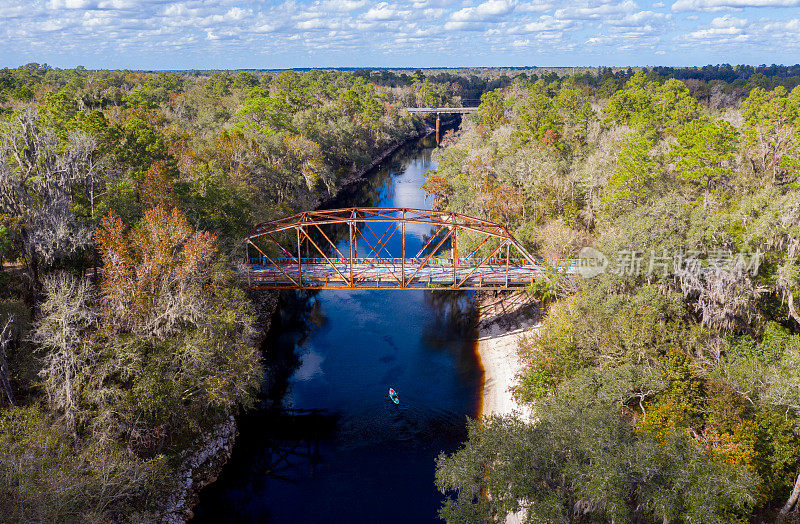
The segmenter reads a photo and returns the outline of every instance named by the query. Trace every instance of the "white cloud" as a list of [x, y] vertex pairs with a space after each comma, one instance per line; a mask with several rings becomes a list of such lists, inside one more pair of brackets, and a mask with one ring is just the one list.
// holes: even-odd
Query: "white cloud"
[[635, 13], [631, 13], [621, 18], [613, 18], [606, 21], [609, 25], [631, 27], [639, 27], [648, 24], [664, 22], [667, 18], [668, 14], [649, 11], [640, 11]]
[[338, 24], [334, 21], [330, 20], [325, 20], [317, 18], [317, 19], [306, 20], [297, 23], [295, 27], [301, 30], [331, 29], [337, 28]]
[[[539, 57], [551, 64], [573, 61], [603, 63], [659, 63], [655, 51], [667, 49], [671, 61], [684, 62], [715, 48], [714, 62], [774, 62], [792, 63], [800, 61], [800, 15], [790, 12], [791, 16], [755, 8], [800, 6], [800, 0], [669, 0], [549, 0], [77, 0], [0, 0], [0, 53], [0, 67], [33, 61], [64, 65], [144, 67], [235, 67], [241, 63], [253, 67], [312, 65], [401, 64], [464, 64], [471, 60], [491, 65], [493, 57], [503, 63], [530, 63]], [[323, 62], [309, 62], [311, 57], [324, 56]], [[217, 52], [218, 62], [208, 61]], [[712, 17], [703, 13], [720, 11]], [[180, 56], [170, 57], [179, 49]]]
[[728, 9], [761, 8], [768, 8], [795, 7], [800, 6], [800, 0], [677, 0], [672, 6], [672, 11], [676, 12], [699, 11], [720, 11]]
[[281, 23], [264, 23], [252, 26], [251, 30], [256, 33], [271, 33], [277, 30], [281, 27]]
[[749, 40], [750, 36], [746, 30], [748, 23], [746, 20], [728, 15], [715, 18], [710, 22], [710, 26], [706, 28], [700, 29], [687, 33], [684, 37], [691, 40], [705, 42], [711, 44], [718, 45], [721, 43], [729, 43], [733, 41], [743, 42]]
[[535, 12], [545, 12], [553, 10], [553, 4], [549, 2], [545, 2], [540, 0], [534, 0], [536, 1], [519, 3], [515, 6], [515, 11], [520, 13]]
[[242, 20], [248, 15], [248, 11], [238, 7], [232, 7], [225, 15], [226, 18], [232, 20]]
[[366, 20], [379, 21], [397, 20], [405, 17], [410, 13], [405, 10], [400, 10], [386, 2], [382, 2], [370, 9], [363, 15]]
[[480, 23], [464, 21], [454, 21], [450, 20], [443, 25], [443, 29], [449, 31], [482, 31], [486, 30], [486, 26]]
[[466, 7], [455, 12], [451, 15], [450, 19], [455, 22], [483, 21], [507, 14], [514, 10], [514, 3], [507, 0], [490, 0], [473, 7]]
[[52, 9], [82, 9], [89, 8], [92, 4], [91, 0], [50, 0], [48, 6]]
[[366, 0], [326, 0], [318, 4], [319, 8], [326, 11], [349, 12], [360, 10], [366, 7], [368, 4]]
[[104, 0], [97, 3], [98, 9], [132, 9], [137, 7], [137, 2], [134, 0]]
[[747, 20], [740, 18], [735, 17], [731, 15], [723, 15], [725, 16], [714, 18], [711, 22], [711, 27], [716, 28], [732, 28], [730, 27], [742, 28], [747, 25]]
[[415, 9], [437, 8], [441, 8], [448, 7], [452, 2], [452, 0], [441, 1], [439, 0], [416, 0], [411, 2], [411, 6]]
[[618, 3], [605, 3], [594, 6], [574, 7], [556, 10], [555, 15], [557, 18], [570, 19], [574, 20], [579, 19], [603, 19], [610, 16], [614, 16], [635, 11], [639, 6], [632, 0], [625, 0], [624, 2]]
[[21, 16], [30, 14], [30, 10], [27, 6], [19, 5], [7, 5], [5, 6], [0, 6], [0, 18], [8, 19]]
[[574, 22], [567, 20], [558, 20], [551, 16], [543, 16], [535, 21], [530, 22], [522, 26], [522, 31], [527, 32], [559, 31], [574, 26]]

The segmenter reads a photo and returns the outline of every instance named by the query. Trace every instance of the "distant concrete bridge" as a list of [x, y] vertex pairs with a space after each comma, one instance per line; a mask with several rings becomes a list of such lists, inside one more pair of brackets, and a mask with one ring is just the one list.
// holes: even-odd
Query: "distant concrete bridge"
[[441, 116], [443, 114], [463, 114], [472, 113], [478, 111], [479, 107], [424, 107], [420, 108], [405, 108], [404, 110], [410, 113], [430, 113], [436, 115], [436, 138], [438, 144], [440, 136]]
[[412, 113], [430, 113], [439, 115], [442, 114], [459, 114], [472, 113], [478, 111], [479, 107], [449, 107], [451, 108], [443, 107], [424, 107], [420, 108], [405, 108], [405, 111]]
[[[454, 213], [418, 209], [353, 207], [340, 209], [305, 212], [255, 226], [246, 239], [247, 255], [247, 282], [249, 287], [257, 289], [432, 289], [455, 290], [505, 290], [526, 288], [547, 274], [543, 261], [533, 258], [504, 226], [484, 220]], [[431, 225], [432, 234], [420, 250], [410, 257], [406, 251], [406, 227], [410, 224]], [[470, 234], [478, 243], [465, 257], [457, 256], [459, 235]], [[386, 245], [397, 233], [400, 237], [400, 258], [391, 255]], [[555, 264], [558, 271], [573, 272], [577, 261], [565, 260]], [[368, 255], [359, 257], [357, 251], [359, 239], [370, 248]], [[337, 232], [347, 238], [342, 250], [334, 241]], [[379, 237], [371, 226], [383, 223], [387, 230]]]

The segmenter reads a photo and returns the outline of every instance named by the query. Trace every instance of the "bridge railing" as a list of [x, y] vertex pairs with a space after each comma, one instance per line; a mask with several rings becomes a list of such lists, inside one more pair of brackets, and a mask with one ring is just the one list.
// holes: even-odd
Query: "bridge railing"
[[[401, 266], [404, 262], [402, 258], [384, 258], [365, 257], [363, 258], [352, 258], [353, 265], [382, 265]], [[251, 266], [271, 266], [276, 264], [283, 266], [297, 266], [297, 259], [291, 258], [272, 258], [272, 262], [264, 257], [252, 257], [248, 260]], [[480, 265], [506, 266], [506, 258], [495, 258], [487, 260], [475, 258], [461, 258], [457, 260], [457, 266], [472, 267]], [[315, 258], [300, 258], [300, 265], [330, 265], [329, 261], [337, 265], [349, 265], [352, 260], [348, 258], [329, 257], [328, 259], [319, 257]], [[437, 266], [453, 266], [452, 258], [439, 257], [426, 260], [425, 258], [405, 258], [405, 265], [410, 266], [423, 264]], [[522, 266], [545, 265], [545, 261], [541, 259], [533, 259], [534, 264], [522, 258], [514, 258], [509, 261], [510, 266]]]

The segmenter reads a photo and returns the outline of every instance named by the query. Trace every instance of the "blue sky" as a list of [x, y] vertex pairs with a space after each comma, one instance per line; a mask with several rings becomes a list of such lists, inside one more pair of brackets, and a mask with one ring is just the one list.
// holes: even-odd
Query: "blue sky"
[[383, 66], [387, 67], [669, 65], [800, 63], [800, 0], [577, 0], [572, 2], [539, 0], [409, 0], [382, 2], [359, 0], [273, 1], [255, 0], [0, 0], [0, 67], [36, 62], [58, 67], [165, 69], [331, 67]]

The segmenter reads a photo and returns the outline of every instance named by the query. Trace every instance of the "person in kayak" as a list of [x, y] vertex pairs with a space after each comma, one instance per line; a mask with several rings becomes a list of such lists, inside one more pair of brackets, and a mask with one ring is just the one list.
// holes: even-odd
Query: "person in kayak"
[[399, 404], [399, 398], [396, 392], [393, 388], [389, 388], [389, 396], [392, 401], [396, 404]]

